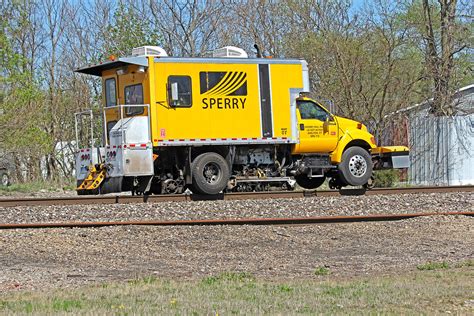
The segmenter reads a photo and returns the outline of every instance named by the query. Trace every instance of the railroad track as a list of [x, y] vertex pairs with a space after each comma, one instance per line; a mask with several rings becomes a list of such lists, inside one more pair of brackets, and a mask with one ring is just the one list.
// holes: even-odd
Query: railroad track
[[206, 226], [229, 225], [306, 225], [311, 224], [334, 223], [374, 222], [377, 221], [394, 221], [408, 219], [418, 217], [423, 217], [439, 215], [450, 216], [474, 216], [474, 212], [442, 212], [438, 213], [422, 213], [400, 214], [387, 214], [367, 215], [345, 216], [304, 217], [296, 218], [251, 218], [229, 219], [182, 220], [174, 221], [161, 221], [157, 220], [137, 221], [115, 221], [89, 222], [85, 221], [79, 222], [34, 223], [0, 223], [0, 230], [13, 229], [55, 228], [90, 227], [121, 226], [129, 226], [133, 225], [140, 226]]
[[117, 195], [89, 196], [83, 196], [40, 198], [0, 198], [0, 207], [25, 206], [34, 206], [39, 205], [43, 206], [54, 205], [75, 205], [98, 204], [120, 204], [145, 202], [154, 203], [170, 201], [191, 201], [214, 200], [234, 200], [257, 199], [284, 198], [296, 198], [320, 196], [363, 195], [413, 194], [420, 193], [474, 192], [474, 186], [441, 186], [439, 187], [420, 187], [398, 188], [377, 188], [367, 191], [364, 189], [345, 189], [338, 191], [280, 191], [229, 193], [210, 196], [206, 195], [188, 194], [155, 195], [145, 196]]

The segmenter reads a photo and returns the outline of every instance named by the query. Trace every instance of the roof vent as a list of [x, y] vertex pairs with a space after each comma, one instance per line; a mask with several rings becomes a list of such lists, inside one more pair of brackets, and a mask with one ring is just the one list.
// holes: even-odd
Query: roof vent
[[167, 57], [168, 55], [164, 49], [158, 46], [140, 46], [142, 47], [133, 48], [132, 51], [132, 56], [152, 56]]
[[219, 57], [238, 58], [248, 58], [248, 54], [242, 49], [237, 47], [231, 46], [224, 46], [226, 47], [219, 48], [213, 51], [213, 57]]

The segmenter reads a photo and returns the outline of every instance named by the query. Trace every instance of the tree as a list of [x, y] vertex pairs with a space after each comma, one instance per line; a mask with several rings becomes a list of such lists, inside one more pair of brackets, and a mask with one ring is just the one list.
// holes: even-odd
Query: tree
[[417, 96], [416, 92], [423, 75], [420, 60], [421, 56], [410, 41], [407, 26], [401, 19], [402, 8], [387, 1], [376, 1], [375, 5], [364, 8], [358, 15], [350, 14], [350, 5], [343, 2], [336, 3], [306, 0], [300, 2], [290, 1], [291, 20], [299, 21], [291, 24], [293, 28], [287, 36], [287, 54], [296, 57], [303, 57], [308, 61], [312, 82], [311, 90], [317, 98], [333, 101], [338, 114], [366, 122], [379, 140], [384, 140], [388, 121], [387, 114], [410, 105]]
[[432, 100], [431, 111], [436, 115], [453, 115], [455, 112], [455, 106], [453, 103], [453, 95], [459, 84], [463, 78], [463, 67], [459, 67], [463, 62], [463, 52], [472, 48], [472, 21], [464, 20], [460, 12], [468, 8], [469, 3], [465, 4], [461, 3], [456, 0], [440, 0], [436, 1], [422, 0], [420, 5], [419, 1], [410, 6], [407, 16], [409, 24], [413, 26], [413, 36], [421, 39], [422, 47], [425, 58], [426, 75], [432, 82]]
[[39, 179], [40, 173], [40, 159], [47, 151], [49, 143], [49, 137], [40, 126], [45, 114], [40, 110], [44, 95], [40, 88], [40, 84], [34, 78], [36, 71], [35, 59], [40, 45], [37, 35], [38, 22], [35, 13], [36, 7], [34, 3], [28, 2], [2, 2], [2, 15], [1, 19], [2, 31], [0, 38], [2, 55], [0, 76], [3, 94], [0, 105], [0, 125], [2, 129], [0, 135], [0, 146], [3, 150], [8, 151], [13, 158], [16, 166], [17, 178], [27, 180]]
[[151, 24], [145, 19], [140, 16], [136, 8], [130, 4], [119, 2], [118, 6], [115, 11], [112, 22], [104, 29], [107, 30], [103, 34], [105, 40], [103, 49], [105, 54], [108, 56], [112, 55], [125, 56], [130, 56], [132, 52], [132, 48], [145, 45], [158, 45], [161, 41], [160, 37]]
[[145, 10], [150, 10], [157, 30], [161, 36], [166, 51], [173, 56], [183, 56], [190, 57], [203, 56], [212, 49], [216, 48], [219, 32], [224, 17], [226, 7], [224, 1], [219, 1], [211, 0], [207, 1], [189, 0], [178, 1], [174, 0], [168, 0], [158, 1], [154, 0], [149, 2], [149, 6], [144, 6]]

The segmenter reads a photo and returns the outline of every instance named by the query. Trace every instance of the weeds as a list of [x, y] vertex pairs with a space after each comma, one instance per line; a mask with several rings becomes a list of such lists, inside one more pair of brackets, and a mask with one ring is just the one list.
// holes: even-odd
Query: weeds
[[279, 292], [281, 292], [288, 293], [293, 291], [294, 290], [291, 286], [283, 284], [277, 287]]
[[450, 268], [448, 263], [444, 261], [442, 262], [430, 262], [423, 264], [418, 265], [417, 268], [419, 270], [431, 270], [446, 269]]
[[14, 183], [9, 186], [0, 186], [0, 195], [12, 193], [16, 192], [23, 193], [30, 193], [42, 191], [46, 191], [69, 190], [75, 190], [75, 185], [72, 180], [65, 180], [60, 182], [54, 181], [35, 181], [23, 183]]
[[397, 169], [391, 169], [387, 170], [379, 170], [375, 172], [374, 173], [374, 186], [377, 187], [392, 187], [397, 183], [399, 182], [400, 178], [399, 170]]
[[55, 298], [52, 303], [53, 310], [57, 312], [69, 312], [73, 310], [79, 309], [83, 306], [81, 302], [82, 301], [65, 299]]
[[255, 279], [253, 275], [245, 272], [224, 272], [216, 276], [210, 276], [203, 279], [202, 282], [205, 284], [211, 285], [216, 283], [219, 282], [251, 282], [255, 281]]
[[474, 267], [474, 260], [467, 260], [456, 264], [455, 266], [456, 268], [469, 267]]
[[[205, 278], [200, 281], [158, 279], [153, 276], [122, 283], [111, 283], [106, 287], [98, 285], [72, 289], [62, 289], [54, 291], [39, 291], [31, 293], [20, 292], [0, 293], [0, 315], [8, 314], [79, 314], [104, 315], [109, 314], [124, 315], [128, 314], [167, 315], [231, 315], [278, 314], [283, 315], [299, 313], [310, 314], [439, 314], [450, 310], [460, 314], [469, 314], [470, 307], [461, 304], [471, 299], [470, 293], [474, 292], [474, 285], [471, 281], [473, 272], [472, 261], [468, 261], [461, 268], [452, 270], [448, 273], [427, 273], [415, 270], [409, 273], [383, 277], [352, 277], [347, 280], [327, 278], [320, 280], [267, 281], [256, 279], [252, 274], [241, 272], [227, 272]], [[323, 266], [321, 271], [329, 270]], [[447, 266], [438, 262], [438, 266]]]
[[314, 272], [315, 275], [320, 276], [329, 275], [330, 273], [330, 272], [329, 268], [328, 268], [324, 266], [319, 266], [321, 267], [317, 267]]

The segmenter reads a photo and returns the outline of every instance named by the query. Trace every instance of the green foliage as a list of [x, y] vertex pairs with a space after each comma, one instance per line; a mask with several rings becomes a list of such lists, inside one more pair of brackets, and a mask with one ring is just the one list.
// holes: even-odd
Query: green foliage
[[119, 3], [118, 7], [115, 11], [114, 16], [113, 23], [109, 26], [104, 35], [106, 41], [104, 49], [105, 54], [110, 55], [127, 56], [131, 55], [132, 48], [145, 45], [158, 45], [161, 41], [157, 33], [149, 22], [141, 17], [133, 6], [126, 6], [122, 3]]
[[33, 193], [41, 191], [46, 191], [51, 192], [63, 190], [74, 190], [76, 186], [75, 183], [75, 179], [70, 178], [65, 181], [45, 181], [41, 180], [37, 181], [31, 181], [24, 183], [14, 183], [11, 185], [6, 187], [0, 186], [0, 195], [9, 195], [15, 193]]
[[429, 262], [425, 264], [421, 264], [417, 266], [417, 269], [420, 270], [431, 270], [446, 269], [450, 268], [449, 264], [447, 262], [443, 261], [444, 262]]
[[79, 300], [66, 299], [55, 298], [52, 302], [52, 309], [56, 312], [69, 312], [82, 308], [82, 302]]
[[294, 288], [288, 285], [284, 284], [277, 286], [279, 292], [284, 292], [288, 293], [294, 291]]
[[389, 169], [387, 170], [378, 170], [374, 172], [374, 186], [377, 187], [392, 187], [399, 182], [400, 179], [400, 175], [399, 170], [395, 169]]
[[329, 268], [328, 268], [324, 266], [320, 266], [315, 269], [314, 274], [318, 276], [329, 275], [330, 273], [330, 272]]
[[0, 118], [0, 125], [2, 129], [0, 136], [0, 149], [16, 155], [23, 164], [28, 164], [25, 160], [30, 159], [36, 161], [51, 151], [52, 145], [51, 135], [44, 128], [48, 123], [48, 113], [41, 108], [46, 94], [42, 89], [40, 83], [35, 80], [31, 66], [33, 62], [26, 54], [26, 48], [18, 45], [18, 37], [24, 36], [30, 32], [32, 25], [28, 12], [29, 5], [14, 1], [5, 7], [3, 15], [0, 19], [2, 30], [0, 37], [0, 70]]

